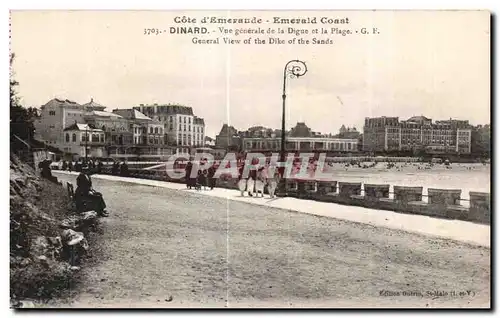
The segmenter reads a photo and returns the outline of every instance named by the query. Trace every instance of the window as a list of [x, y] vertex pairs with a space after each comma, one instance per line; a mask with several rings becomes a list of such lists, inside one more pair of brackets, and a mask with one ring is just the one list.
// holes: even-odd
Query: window
[[104, 143], [104, 134], [100, 134], [100, 139], [101, 143]]
[[155, 127], [154, 129], [154, 133], [157, 134], [158, 134], [158, 127]]
[[69, 142], [70, 140], [69, 132], [68, 134], [67, 132], [65, 138], [66, 142]]
[[49, 115], [51, 116], [55, 116], [56, 112], [54, 111], [49, 111]]
[[72, 142], [76, 142], [77, 137], [75, 132], [74, 134], [73, 132], [72, 137]]
[[150, 127], [150, 134], [154, 133], [153, 132], [153, 127]]

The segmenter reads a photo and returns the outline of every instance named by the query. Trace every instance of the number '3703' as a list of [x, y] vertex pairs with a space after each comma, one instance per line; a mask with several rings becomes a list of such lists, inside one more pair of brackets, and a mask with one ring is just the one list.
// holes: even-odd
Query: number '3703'
[[161, 31], [157, 28], [145, 28], [144, 31], [144, 35], [157, 35], [161, 33]]

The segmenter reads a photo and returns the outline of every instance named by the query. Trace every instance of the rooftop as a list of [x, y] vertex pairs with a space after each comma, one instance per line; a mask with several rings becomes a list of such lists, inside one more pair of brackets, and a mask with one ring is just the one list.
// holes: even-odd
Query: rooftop
[[94, 128], [87, 124], [86, 124], [75, 123], [65, 128], [64, 131], [72, 131], [76, 130], [81, 131], [88, 131], [99, 132], [103, 132], [103, 130]]
[[132, 107], [135, 109], [148, 114], [155, 113], [176, 114], [189, 115], [193, 115], [193, 112], [192, 107], [188, 106], [178, 105], [160, 105], [156, 104], [152, 105], [147, 105], [141, 104], [140, 106]]
[[123, 117], [117, 114], [109, 112], [103, 111], [102, 111], [93, 110], [86, 113], [87, 116], [95, 116], [104, 117], [123, 118]]
[[314, 135], [310, 128], [303, 122], [298, 122], [295, 127], [293, 127], [289, 133], [289, 136], [292, 137], [313, 137]]
[[134, 119], [150, 121], [152, 120], [151, 118], [145, 115], [139, 111], [135, 109], [117, 109], [113, 110], [113, 113], [119, 115], [128, 119]]
[[83, 106], [86, 108], [95, 109], [102, 111], [104, 111], [104, 110], [106, 107], [99, 104], [95, 102], [94, 101], [92, 97], [91, 100], [91, 101], [87, 103], [82, 105]]
[[205, 123], [204, 124], [204, 119], [196, 116], [194, 116], [193, 123], [199, 125], [204, 125]]

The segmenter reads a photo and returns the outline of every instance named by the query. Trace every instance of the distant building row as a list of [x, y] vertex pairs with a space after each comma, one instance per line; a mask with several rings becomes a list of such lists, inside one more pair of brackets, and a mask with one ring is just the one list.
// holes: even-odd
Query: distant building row
[[430, 119], [423, 116], [415, 116], [403, 121], [396, 117], [384, 117], [374, 118], [366, 118], [363, 130], [363, 142], [362, 149], [366, 152], [405, 152], [439, 154], [451, 153], [462, 154], [469, 154], [474, 151], [479, 142], [485, 148], [490, 148], [484, 144], [489, 144], [489, 124], [486, 132], [481, 133], [482, 141], [476, 139], [478, 128], [472, 127], [467, 120], [443, 120], [434, 122]]
[[146, 106], [142, 105], [128, 109], [116, 109], [111, 112], [104, 111], [106, 107], [98, 104], [92, 100], [88, 103], [82, 105], [69, 100], [53, 99], [41, 107], [40, 116], [35, 123], [36, 137], [72, 156], [81, 157], [117, 157], [121, 158], [134, 157], [159, 157], [169, 155], [173, 153], [188, 153], [192, 147], [203, 147], [205, 138], [205, 124], [203, 119], [195, 116], [191, 107], [176, 105], [156, 105]]
[[[343, 125], [338, 136], [334, 136], [330, 134], [326, 135], [312, 131], [304, 122], [299, 122], [291, 130], [287, 132], [285, 149], [288, 151], [320, 151], [343, 152], [355, 152], [359, 151], [358, 147], [360, 135], [355, 128], [347, 130]], [[278, 151], [281, 149], [281, 130], [277, 129], [266, 128], [261, 126], [252, 127], [245, 131], [239, 131], [232, 126], [224, 124], [216, 138], [215, 147], [221, 149], [230, 149], [248, 152], [255, 152]]]

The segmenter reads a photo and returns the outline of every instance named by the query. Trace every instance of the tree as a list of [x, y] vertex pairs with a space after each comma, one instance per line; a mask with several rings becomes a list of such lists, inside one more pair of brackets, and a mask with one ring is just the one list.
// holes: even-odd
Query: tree
[[10, 65], [11, 69], [10, 76], [10, 131], [11, 137], [15, 135], [24, 140], [29, 141], [34, 139], [34, 128], [33, 121], [38, 115], [38, 111], [34, 108], [30, 107], [29, 109], [22, 107], [16, 88], [20, 84], [15, 79], [12, 70], [12, 66], [15, 58], [15, 54], [13, 52], [10, 57]]

